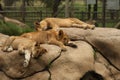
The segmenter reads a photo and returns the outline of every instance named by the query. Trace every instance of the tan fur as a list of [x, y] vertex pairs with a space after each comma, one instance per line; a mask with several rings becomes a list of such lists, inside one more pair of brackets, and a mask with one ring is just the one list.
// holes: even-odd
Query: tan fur
[[31, 57], [35, 58], [39, 56], [40, 55], [41, 55], [46, 52], [46, 49], [43, 48], [38, 45], [39, 46], [36, 46], [36, 42], [30, 39], [18, 36], [12, 36], [8, 38], [2, 47], [3, 52], [4, 51], [8, 51], [7, 52], [9, 51], [18, 50], [20, 54], [25, 54], [24, 67], [27, 67], [31, 58]]
[[58, 46], [62, 48], [62, 50], [66, 50], [65, 44], [66, 45], [67, 45], [69, 40], [68, 36], [61, 30], [59, 31], [51, 30], [47, 30], [49, 31], [41, 31], [33, 32], [25, 33], [22, 35], [20, 36], [24, 37], [29, 38], [36, 41], [36, 42], [40, 44], [44, 43], [53, 44]]
[[85, 22], [91, 25], [95, 25], [96, 23], [96, 21], [94, 20], [89, 20]]
[[69, 27], [74, 27], [88, 29], [94, 29], [95, 27], [95, 25], [88, 24], [76, 18], [47, 18], [43, 19], [43, 20], [39, 22], [35, 22], [34, 25], [35, 25], [35, 29], [38, 31], [43, 30], [47, 30], [49, 28], [55, 29], [55, 30], [60, 27], [71, 28]]

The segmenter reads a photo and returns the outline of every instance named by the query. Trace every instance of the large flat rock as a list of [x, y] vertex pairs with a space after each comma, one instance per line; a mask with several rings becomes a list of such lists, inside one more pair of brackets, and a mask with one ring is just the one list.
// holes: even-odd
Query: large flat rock
[[88, 29], [86, 30], [81, 29], [77, 28], [68, 28], [70, 29], [66, 28], [61, 28], [65, 31], [63, 32], [66, 32], [72, 40], [82, 40], [88, 42], [90, 44], [100, 52], [107, 60], [117, 68], [120, 70], [120, 61], [119, 63], [120, 57], [120, 50], [119, 52], [120, 48], [120, 31], [119, 29], [109, 28], [96, 28], [93, 30]]
[[[118, 29], [108, 28], [97, 28], [94, 30], [85, 30], [77, 28], [72, 28], [66, 29], [67, 28], [63, 29], [69, 36], [72, 40], [77, 40], [75, 41], [70, 41], [73, 43], [77, 45], [79, 47], [77, 48], [72, 48], [67, 46], [67, 51], [65, 52], [61, 52], [61, 49], [57, 46], [53, 45], [43, 44], [41, 46], [47, 49], [47, 53], [44, 54], [37, 59], [31, 59], [30, 64], [27, 68], [25, 68], [23, 67], [24, 55], [20, 55], [19, 56], [18, 51], [9, 52], [4, 52], [0, 50], [0, 80], [51, 80], [80, 80], [81, 77], [88, 71], [93, 70], [102, 75], [105, 79], [106, 80], [119, 80], [120, 78], [120, 73], [119, 69], [120, 63], [119, 64], [120, 54], [119, 50], [120, 48], [120, 32]], [[9, 36], [1, 34], [0, 35], [0, 42], [2, 43], [1, 46]]]

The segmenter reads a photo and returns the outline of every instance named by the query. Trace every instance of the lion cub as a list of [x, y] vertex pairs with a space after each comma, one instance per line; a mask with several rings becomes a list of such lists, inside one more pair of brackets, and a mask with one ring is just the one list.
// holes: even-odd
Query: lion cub
[[42, 30], [46, 30], [50, 28], [54, 29], [55, 30], [60, 27], [68, 28], [73, 27], [79, 28], [90, 29], [94, 29], [95, 27], [95, 25], [91, 25], [80, 20], [76, 18], [47, 18], [43, 19], [43, 20], [39, 22], [35, 22], [34, 25], [35, 25], [35, 29], [38, 31]]
[[46, 31], [39, 31], [33, 32], [25, 33], [20, 36], [24, 37], [29, 38], [36, 41], [37, 43], [41, 44], [45, 43], [57, 45], [57, 46], [61, 47], [62, 50], [66, 51], [66, 49], [65, 45], [67, 45], [73, 47], [77, 47], [73, 45], [74, 46], [70, 45], [68, 45], [69, 43], [68, 44], [69, 40], [69, 39], [67, 35], [68, 34], [66, 34], [61, 30], [57, 31], [53, 30], [48, 30]]
[[38, 45], [38, 47], [36, 43], [36, 42], [30, 39], [24, 38], [25, 37], [16, 36], [12, 36], [8, 38], [2, 47], [2, 50], [5, 51], [10, 52], [8, 51], [18, 50], [19, 52], [19, 54], [25, 54], [25, 56], [24, 65], [23, 63], [24, 67], [27, 67], [29, 64], [31, 57], [35, 58], [39, 58], [38, 57], [46, 52], [46, 49], [43, 48]]

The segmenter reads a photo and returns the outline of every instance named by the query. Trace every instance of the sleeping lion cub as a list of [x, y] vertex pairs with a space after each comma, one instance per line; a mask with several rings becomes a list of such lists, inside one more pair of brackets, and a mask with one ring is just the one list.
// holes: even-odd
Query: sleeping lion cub
[[50, 28], [51, 30], [51, 28], [55, 30], [60, 27], [66, 27], [64, 28], [74, 27], [88, 29], [94, 29], [95, 27], [95, 25], [88, 24], [76, 18], [44, 18], [46, 19], [41, 20], [43, 21], [37, 22], [34, 23], [35, 27], [36, 30], [39, 31], [42, 29], [42, 30], [46, 30]]
[[8, 51], [18, 50], [19, 52], [19, 54], [25, 54], [25, 58], [24, 62], [23, 66], [24, 64], [24, 67], [27, 67], [29, 64], [31, 57], [35, 58], [39, 58], [38, 57], [46, 52], [46, 49], [43, 48], [36, 44], [36, 42], [30, 39], [24, 38], [25, 37], [16, 36], [12, 36], [7, 39], [2, 47], [2, 50], [5, 51], [10, 52]]
[[69, 39], [67, 35], [68, 34], [66, 34], [61, 30], [57, 31], [53, 30], [49, 30], [45, 31], [40, 31], [25, 33], [20, 36], [25, 37], [31, 39], [35, 41], [39, 44], [48, 43], [49, 44], [53, 44], [58, 46], [62, 48], [61, 49], [65, 51], [66, 49], [65, 45], [70, 46], [76, 48], [77, 46], [73, 44], [69, 44], [68, 41], [69, 43]]

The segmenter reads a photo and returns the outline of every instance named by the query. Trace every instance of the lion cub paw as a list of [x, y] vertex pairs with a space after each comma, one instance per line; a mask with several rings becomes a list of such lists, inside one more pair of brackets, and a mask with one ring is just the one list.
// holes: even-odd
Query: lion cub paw
[[95, 29], [95, 25], [91, 25], [91, 29]]
[[67, 48], [66, 47], [62, 47], [61, 51], [62, 50], [63, 51], [67, 51]]
[[28, 67], [29, 63], [27, 60], [24, 60], [23, 66], [26, 67]]
[[92, 29], [92, 31], [95, 27], [95, 25], [88, 25], [88, 29]]
[[13, 51], [13, 49], [11, 45], [7, 50], [9, 52]]
[[5, 47], [1, 49], [1, 50], [5, 52], [9, 52], [13, 51], [13, 50], [12, 46], [8, 47], [9, 46], [5, 46]]

